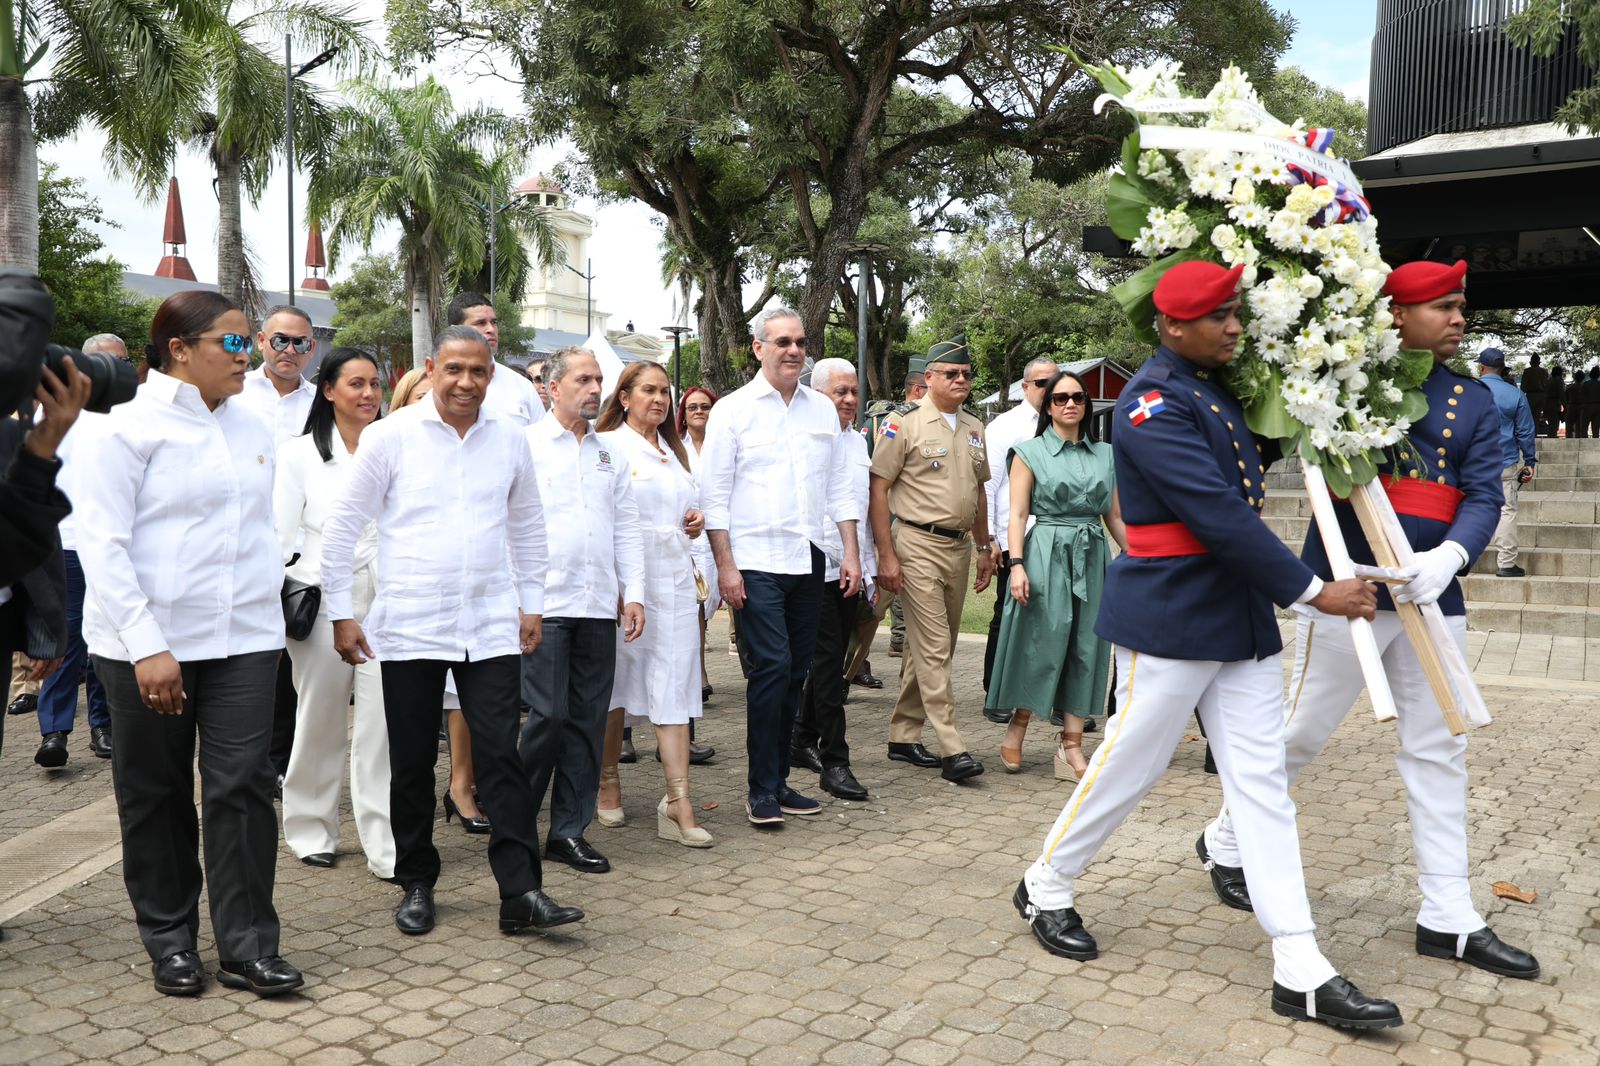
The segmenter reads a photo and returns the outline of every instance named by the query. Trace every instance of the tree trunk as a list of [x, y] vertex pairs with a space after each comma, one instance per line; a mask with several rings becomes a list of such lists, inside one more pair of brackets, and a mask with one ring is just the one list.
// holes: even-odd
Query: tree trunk
[[411, 294], [411, 309], [413, 368], [423, 368], [425, 360], [431, 356], [433, 335], [431, 288], [426, 270], [419, 264], [413, 264], [408, 271]]
[[0, 77], [0, 144], [5, 146], [0, 152], [0, 264], [12, 264], [36, 272], [39, 266], [38, 165], [29, 104], [20, 77]]
[[734, 355], [744, 347], [748, 338], [744, 318], [743, 295], [739, 262], [735, 259], [705, 272], [704, 290], [716, 306], [716, 335], [702, 337], [702, 369], [712, 386], [720, 392], [726, 392], [744, 383], [737, 378], [733, 361]]
[[219, 212], [217, 243], [217, 274], [219, 291], [242, 307], [246, 307], [244, 242], [242, 233], [241, 198], [242, 173], [239, 160], [214, 146], [212, 154], [216, 177], [216, 190]]

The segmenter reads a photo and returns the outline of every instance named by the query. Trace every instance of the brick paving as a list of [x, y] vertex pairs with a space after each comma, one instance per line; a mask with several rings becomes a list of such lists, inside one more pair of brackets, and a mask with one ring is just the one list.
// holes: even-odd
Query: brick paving
[[[1100, 960], [1079, 964], [1044, 955], [1010, 907], [1009, 894], [1068, 792], [1050, 777], [1050, 737], [1036, 725], [1021, 776], [999, 772], [999, 729], [978, 717], [980, 641], [961, 640], [956, 671], [965, 735], [990, 772], [967, 787], [881, 757], [892, 692], [858, 695], [850, 706], [856, 771], [874, 795], [864, 805], [828, 801], [824, 815], [763, 834], [743, 824], [742, 702], [733, 658], [710, 655], [715, 695], [700, 735], [721, 753], [692, 777], [715, 848], [694, 852], [656, 839], [652, 811], [662, 783], [646, 737], [639, 765], [622, 768], [628, 826], [589, 834], [617, 868], [603, 877], [549, 867], [546, 886], [559, 901], [584, 905], [590, 918], [553, 936], [500, 937], [481, 839], [441, 825], [440, 926], [427, 938], [403, 938], [390, 923], [398, 891], [365, 873], [347, 820], [341, 866], [329, 872], [304, 867], [283, 850], [277, 889], [286, 954], [309, 978], [303, 995], [272, 1001], [211, 985], [202, 997], [179, 1001], [154, 994], [116, 864], [9, 919], [0, 953], [0, 1063], [304, 1066], [536, 1063], [840, 1064], [1095, 1063], [1584, 1064], [1600, 1062], [1600, 684], [1583, 681], [1596, 641], [1565, 648], [1558, 639], [1474, 636], [1473, 656], [1498, 722], [1473, 737], [1472, 852], [1475, 897], [1498, 931], [1539, 954], [1545, 973], [1536, 983], [1506, 980], [1412, 953], [1415, 894], [1405, 809], [1392, 764], [1393, 736], [1359, 707], [1297, 787], [1311, 900], [1326, 954], [1365, 989], [1394, 998], [1406, 1013], [1405, 1027], [1364, 1037], [1274, 1017], [1266, 1006], [1271, 952], [1254, 921], [1215, 902], [1191, 844], [1220, 797], [1196, 737], [1185, 742], [1169, 772], [1080, 883], [1080, 907], [1103, 946]], [[52, 776], [32, 765], [33, 720], [10, 718], [0, 774], [0, 841], [48, 841], [53, 821], [108, 794], [108, 767], [75, 742], [68, 770]], [[1532, 906], [1492, 898], [1488, 885], [1502, 879], [1539, 892]], [[886, 675], [896, 664], [880, 648], [874, 664]], [[203, 921], [202, 958], [217, 959]]]

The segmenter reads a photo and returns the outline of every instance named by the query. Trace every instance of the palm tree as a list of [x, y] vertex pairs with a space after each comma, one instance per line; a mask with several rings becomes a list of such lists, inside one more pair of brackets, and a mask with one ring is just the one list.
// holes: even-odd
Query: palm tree
[[[492, 164], [479, 145], [512, 143], [519, 132], [507, 115], [483, 107], [456, 113], [448, 90], [431, 76], [411, 88], [360, 80], [345, 86], [351, 103], [332, 115], [333, 135], [326, 146], [327, 163], [311, 182], [308, 210], [324, 220], [330, 257], [336, 260], [347, 241], [369, 250], [378, 227], [393, 222], [400, 230], [399, 253], [411, 302], [414, 365], [419, 366], [430, 353], [434, 329], [433, 310], [441, 302], [447, 276], [465, 277], [481, 269], [486, 251], [488, 206], [494, 191], [498, 204], [509, 202], [510, 156]], [[516, 235], [531, 235], [539, 260], [559, 263], [560, 255], [547, 227], [519, 225], [518, 218], [540, 214], [521, 205], [499, 216], [512, 245], [520, 248]]]
[[[211, 0], [215, 17], [194, 42], [204, 83], [203, 102], [187, 114], [174, 115], [160, 152], [120, 156], [115, 160], [145, 188], [160, 187], [169, 171], [180, 142], [207, 152], [214, 170], [219, 212], [217, 241], [219, 290], [242, 305], [259, 309], [260, 299], [242, 228], [242, 205], [247, 196], [252, 206], [260, 201], [275, 162], [280, 161], [285, 138], [285, 91], [282, 42], [287, 33], [305, 57], [328, 48], [338, 49], [338, 62], [351, 70], [367, 66], [378, 57], [378, 49], [364, 34], [366, 23], [352, 17], [352, 9], [299, 0], [263, 5], [241, 16], [234, 0]], [[325, 162], [330, 106], [322, 92], [302, 79], [292, 80], [297, 159], [314, 175]]]
[[130, 156], [154, 150], [165, 118], [191, 109], [202, 85], [191, 42], [212, 21], [212, 7], [204, 0], [0, 0], [0, 262], [38, 269], [38, 173], [35, 128], [27, 87], [30, 75], [48, 55], [51, 65], [47, 87], [71, 102], [70, 128], [83, 119], [107, 132], [113, 153]]

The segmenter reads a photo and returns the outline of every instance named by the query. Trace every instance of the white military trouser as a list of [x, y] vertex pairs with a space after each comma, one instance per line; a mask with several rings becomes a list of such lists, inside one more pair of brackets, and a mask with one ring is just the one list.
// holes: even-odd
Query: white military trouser
[[[1471, 933], [1486, 926], [1471, 902], [1466, 834], [1466, 738], [1451, 736], [1396, 612], [1378, 611], [1373, 627], [1398, 713], [1396, 725], [1400, 749], [1395, 761], [1405, 788], [1423, 902], [1417, 920], [1422, 926], [1439, 933]], [[1302, 607], [1297, 613], [1297, 645], [1285, 716], [1286, 770], [1291, 780], [1317, 755], [1363, 691], [1364, 683], [1346, 620]], [[1223, 865], [1245, 867], [1248, 881], [1250, 859], [1237, 832], [1232, 801], [1226, 798], [1221, 816], [1207, 827], [1206, 838], [1212, 860]], [[1458, 645], [1466, 650], [1466, 618], [1461, 615], [1446, 617]]]
[[1125, 820], [1166, 769], [1191, 716], [1198, 708], [1229, 804], [1236, 813], [1238, 846], [1251, 860], [1243, 863], [1258, 922], [1274, 941], [1274, 979], [1294, 991], [1311, 991], [1337, 974], [1316, 946], [1300, 858], [1297, 828], [1284, 765], [1281, 662], [1277, 654], [1259, 661], [1220, 662], [1167, 659], [1116, 647], [1118, 709], [1081, 780], [1048, 835], [1041, 855], [1024, 875], [1031, 903], [1047, 911], [1073, 906], [1073, 881], [1089, 864], [1111, 833]]
[[[295, 736], [283, 788], [282, 810], [285, 841], [297, 857], [336, 851], [339, 840], [339, 803], [347, 749], [349, 756], [351, 802], [357, 831], [371, 873], [382, 878], [393, 877], [396, 849], [390, 819], [390, 764], [380, 668], [376, 659], [354, 667], [342, 661], [333, 644], [333, 627], [324, 604], [306, 641], [287, 640], [297, 700]], [[375, 593], [371, 567], [356, 573], [352, 602], [358, 618], [364, 618]], [[349, 709], [354, 695], [354, 721], [352, 730]]]

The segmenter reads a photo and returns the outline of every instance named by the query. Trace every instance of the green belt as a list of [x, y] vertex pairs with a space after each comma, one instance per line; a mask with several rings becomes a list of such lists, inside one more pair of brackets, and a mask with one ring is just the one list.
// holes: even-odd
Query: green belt
[[1104, 542], [1105, 533], [1101, 515], [1072, 515], [1067, 516], [1040, 516], [1035, 518], [1035, 528], [1042, 526], [1065, 527], [1073, 531], [1066, 547], [1072, 577], [1070, 591], [1076, 601], [1087, 603], [1086, 573], [1089, 561], [1088, 556], [1095, 541]]

